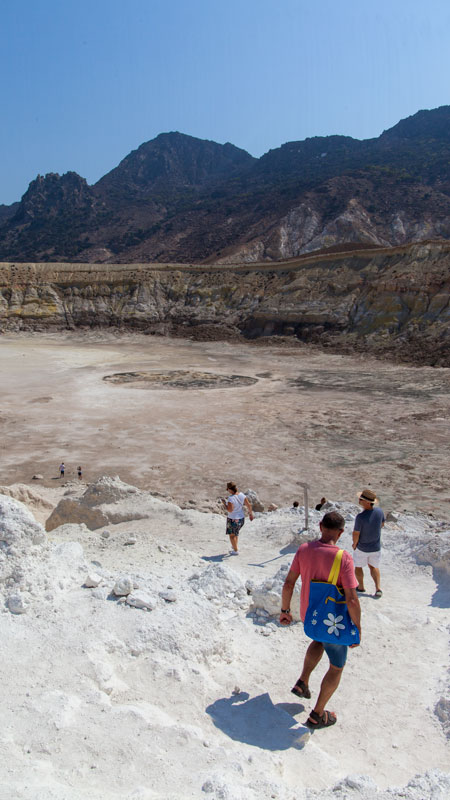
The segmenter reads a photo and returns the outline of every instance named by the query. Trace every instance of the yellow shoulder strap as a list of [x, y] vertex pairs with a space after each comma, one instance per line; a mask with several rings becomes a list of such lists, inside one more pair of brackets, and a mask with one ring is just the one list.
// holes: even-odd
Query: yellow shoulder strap
[[331, 568], [328, 579], [328, 583], [332, 583], [336, 586], [339, 575], [343, 553], [343, 549], [340, 549], [337, 553], [333, 562], [332, 568]]

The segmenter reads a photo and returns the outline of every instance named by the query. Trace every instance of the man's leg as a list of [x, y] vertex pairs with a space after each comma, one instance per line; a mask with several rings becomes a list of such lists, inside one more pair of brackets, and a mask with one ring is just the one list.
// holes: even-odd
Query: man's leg
[[235, 534], [230, 534], [230, 542], [233, 550], [237, 552], [238, 550], [238, 536], [234, 535]]
[[318, 664], [322, 657], [324, 650], [322, 642], [312, 641], [307, 650], [305, 655], [302, 673], [301, 674], [299, 680], [303, 682], [306, 688], [308, 688], [309, 677]]
[[330, 663], [329, 669], [323, 678], [318, 698], [314, 710], [318, 715], [322, 717], [324, 713], [326, 704], [338, 687], [344, 667], [337, 668]]
[[364, 577], [363, 568], [361, 567], [355, 567], [355, 574], [358, 581], [358, 589], [361, 591], [365, 591], [364, 586]]
[[[378, 568], [374, 567], [369, 564], [369, 566], [370, 572], [375, 584], [375, 588], [377, 592], [380, 590], [380, 571]], [[359, 580], [358, 575], [357, 578]]]
[[307, 722], [308, 726], [313, 729], [315, 725], [318, 726], [324, 716], [326, 724], [334, 724], [336, 721], [336, 715], [325, 708], [327, 703], [336, 690], [340, 682], [343, 669], [346, 662], [348, 649], [346, 645], [341, 645], [325, 643], [324, 648], [329, 658], [330, 662], [329, 668], [322, 681], [318, 698], [314, 709]]

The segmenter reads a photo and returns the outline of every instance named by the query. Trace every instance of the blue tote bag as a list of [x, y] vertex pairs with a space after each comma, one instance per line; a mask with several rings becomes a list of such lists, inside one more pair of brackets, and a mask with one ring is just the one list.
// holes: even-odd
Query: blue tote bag
[[327, 582], [321, 581], [311, 581], [308, 607], [304, 623], [304, 630], [307, 636], [319, 642], [347, 645], [359, 644], [360, 638], [358, 630], [352, 621], [347, 608], [344, 591], [337, 586], [343, 553], [342, 549], [336, 554]]

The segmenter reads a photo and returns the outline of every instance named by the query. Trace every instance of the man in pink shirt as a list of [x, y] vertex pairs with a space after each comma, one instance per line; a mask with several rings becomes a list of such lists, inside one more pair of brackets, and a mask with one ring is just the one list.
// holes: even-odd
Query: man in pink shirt
[[[327, 581], [335, 556], [339, 549], [337, 542], [343, 532], [345, 523], [344, 518], [337, 512], [328, 512], [323, 518], [320, 524], [321, 538], [315, 541], [303, 543], [298, 549], [284, 584], [282, 594], [282, 607], [280, 615], [280, 623], [288, 626], [291, 622], [290, 604], [296, 580], [301, 576], [300, 617], [304, 621], [308, 606], [310, 584], [312, 580]], [[317, 702], [306, 723], [312, 730], [330, 726], [336, 723], [336, 714], [325, 709], [326, 704], [338, 687], [346, 660], [348, 646], [339, 644], [329, 644], [313, 640], [307, 649], [301, 675], [291, 692], [308, 700], [312, 696], [309, 687], [309, 678], [326, 650], [330, 663], [329, 668], [322, 681]], [[344, 551], [337, 585], [344, 590], [348, 611], [361, 637], [360, 606], [356, 591], [358, 585], [351, 556]]]

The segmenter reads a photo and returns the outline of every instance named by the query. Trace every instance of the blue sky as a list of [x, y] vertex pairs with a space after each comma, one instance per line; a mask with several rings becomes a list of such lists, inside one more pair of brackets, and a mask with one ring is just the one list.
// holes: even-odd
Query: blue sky
[[257, 156], [284, 143], [316, 135], [345, 134], [360, 138], [371, 138], [417, 110], [450, 103], [450, 2], [444, 0], [244, 0], [0, 0], [1, 46], [0, 204], [18, 200], [38, 173], [75, 171], [93, 184], [132, 150], [161, 132], [174, 130], [223, 143], [229, 141]]

